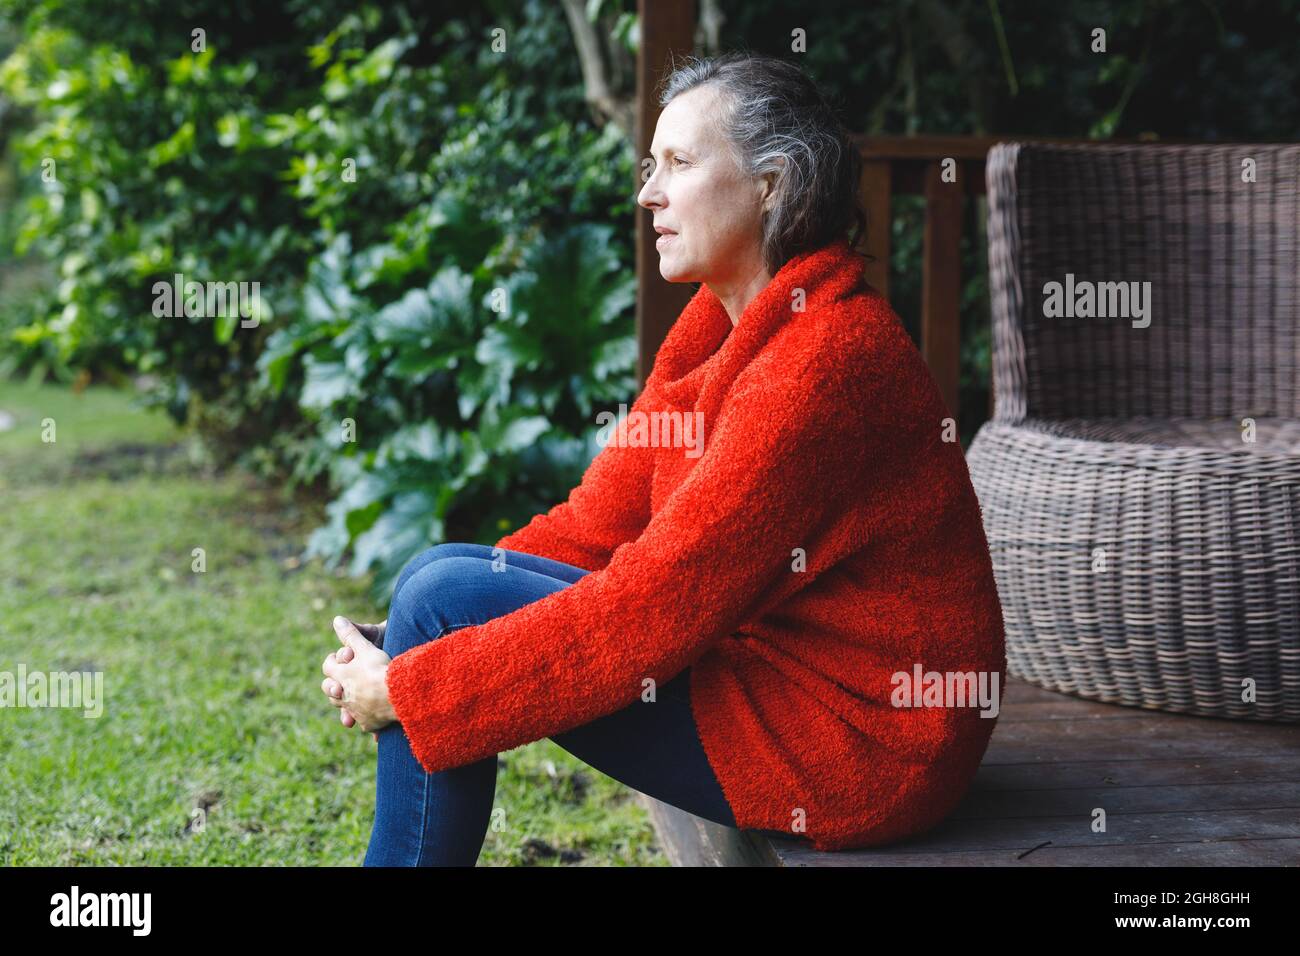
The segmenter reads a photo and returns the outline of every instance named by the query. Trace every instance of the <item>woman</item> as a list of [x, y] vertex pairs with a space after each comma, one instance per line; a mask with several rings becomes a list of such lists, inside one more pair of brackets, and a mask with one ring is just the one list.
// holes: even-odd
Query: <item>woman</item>
[[[958, 442], [945, 436], [948, 413], [920, 356], [887, 302], [866, 283], [846, 233], [856, 223], [857, 156], [819, 92], [798, 68], [780, 60], [734, 55], [689, 63], [669, 76], [651, 149], [655, 169], [638, 196], [659, 230], [660, 273], [670, 281], [703, 283], [662, 343], [645, 388], [567, 500], [495, 545], [441, 544], [416, 557], [398, 578], [380, 650], [340, 617], [341, 651], [326, 658], [324, 689], [346, 725], [377, 732], [379, 751], [376, 816], [367, 865], [473, 865], [492, 810], [498, 753], [547, 736], [597, 769], [649, 795], [717, 823], [810, 840], [816, 849], [864, 848], [931, 828], [959, 802], [975, 773], [993, 728], [1005, 660], [1001, 614], [978, 506]], [[950, 693], [953, 675], [994, 686], [982, 703]], [[918, 687], [920, 675], [949, 675], [948, 685]], [[692, 421], [703, 426], [703, 450], [688, 438]]]

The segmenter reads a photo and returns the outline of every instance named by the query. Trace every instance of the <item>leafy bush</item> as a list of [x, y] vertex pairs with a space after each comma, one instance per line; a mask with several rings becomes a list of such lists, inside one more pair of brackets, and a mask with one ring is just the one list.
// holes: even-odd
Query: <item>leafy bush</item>
[[[386, 293], [384, 245], [354, 255], [344, 233], [311, 265], [302, 315], [270, 337], [259, 364], [274, 388], [282, 388], [295, 362], [303, 371], [298, 403], [314, 417], [339, 496], [329, 507], [330, 523], [313, 535], [310, 552], [335, 560], [354, 542], [353, 571], [376, 568], [384, 588], [418, 547], [450, 537], [460, 540], [495, 540], [510, 512], [503, 502], [522, 491], [511, 475], [526, 475], [534, 482], [550, 476], [544, 499], [573, 482], [595, 447], [575, 446], [599, 408], [625, 399], [634, 389], [635, 348], [621, 321], [634, 298], [634, 282], [614, 252], [611, 226], [580, 224], [551, 239], [538, 235], [499, 281], [487, 270], [474, 275], [449, 261], [427, 282], [379, 305], [374, 297]], [[451, 221], [441, 228], [451, 237], [459, 235]], [[532, 451], [525, 469], [516, 459]]]
[[[0, 11], [23, 24], [22, 41], [0, 68], [0, 87], [35, 118], [16, 148], [30, 176], [52, 165], [57, 177], [31, 196], [16, 244], [58, 263], [58, 288], [17, 334], [25, 345], [100, 374], [148, 371], [158, 382], [150, 398], [201, 429], [221, 455], [300, 483], [326, 483], [335, 495], [309, 549], [336, 565], [351, 548], [353, 573], [374, 570], [380, 599], [411, 553], [445, 538], [489, 541], [564, 495], [594, 453], [594, 413], [635, 394], [631, 233], [609, 225], [628, 218], [636, 188], [630, 147], [615, 129], [590, 124], [575, 57], [554, 55], [572, 44], [560, 9], [540, 2], [490, 4], [449, 14], [423, 4], [372, 5], [290, 2], [252, 22], [242, 5], [147, 2], [125, 11], [84, 0], [6, 0]], [[247, 323], [233, 314], [155, 316], [153, 287], [177, 273], [187, 280], [260, 283], [261, 312]], [[491, 30], [505, 28], [509, 55], [492, 48]]]

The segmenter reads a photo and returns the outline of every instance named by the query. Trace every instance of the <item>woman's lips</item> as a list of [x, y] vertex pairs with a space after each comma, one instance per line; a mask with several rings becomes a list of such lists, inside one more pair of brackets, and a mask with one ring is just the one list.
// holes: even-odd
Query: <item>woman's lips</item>
[[656, 241], [656, 248], [662, 250], [673, 240], [677, 237], [676, 233], [661, 234]]

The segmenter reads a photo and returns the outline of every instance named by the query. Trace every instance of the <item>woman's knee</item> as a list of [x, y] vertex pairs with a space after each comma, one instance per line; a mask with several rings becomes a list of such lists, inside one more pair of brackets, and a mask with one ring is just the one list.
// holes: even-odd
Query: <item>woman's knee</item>
[[410, 648], [442, 636], [446, 631], [466, 625], [476, 613], [471, 605], [473, 578], [482, 568], [482, 559], [460, 555], [443, 555], [422, 565], [411, 573], [400, 591], [395, 592], [391, 605], [384, 649], [392, 657]]
[[399, 593], [414, 574], [433, 562], [453, 557], [480, 556], [484, 550], [491, 551], [487, 546], [472, 543], [452, 542], [445, 542], [430, 547], [412, 557], [401, 570], [394, 587], [394, 598]]

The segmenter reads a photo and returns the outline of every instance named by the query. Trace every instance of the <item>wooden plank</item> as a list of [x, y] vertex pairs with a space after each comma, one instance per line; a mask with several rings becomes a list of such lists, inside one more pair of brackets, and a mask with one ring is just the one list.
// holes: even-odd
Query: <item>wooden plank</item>
[[875, 258], [865, 266], [865, 280], [885, 297], [889, 297], [889, 270], [891, 250], [892, 215], [892, 173], [890, 163], [881, 161], [868, 161], [863, 164], [859, 190], [867, 220], [866, 236], [859, 246], [860, 250]]
[[[1092, 139], [1010, 133], [984, 136], [918, 134], [910, 135], [880, 135], [859, 133], [849, 136], [864, 158], [892, 161], [930, 161], [940, 157], [951, 156], [959, 161], [984, 159], [992, 145], [1003, 142], [1023, 142], [1077, 144], [1096, 144], [1103, 141]], [[1106, 144], [1125, 143], [1146, 143], [1156, 146], [1157, 142], [1148, 138], [1136, 139], [1105, 139]], [[1175, 144], [1192, 140], [1160, 139], [1159, 144]]]
[[818, 853], [806, 847], [783, 841], [774, 849], [781, 866], [853, 867], [876, 866], [934, 867], [939, 866], [1128, 867], [1179, 866], [1296, 866], [1300, 861], [1300, 838], [1228, 840], [1187, 843], [1153, 843], [1133, 846], [1079, 847], [1046, 846], [1036, 849], [992, 852], [972, 851], [899, 854], [886, 850], [837, 853]]
[[638, 794], [641, 804], [645, 806], [668, 858], [673, 866], [770, 866], [779, 865], [771, 840], [760, 834], [720, 825], [643, 794]]
[[1154, 737], [1121, 744], [1114, 739], [1075, 739], [1051, 749], [1045, 749], [1041, 740], [1015, 741], [999, 740], [996, 734], [986, 753], [984, 762], [991, 765], [1004, 764], [1028, 764], [1038, 766], [1054, 763], [1085, 762], [1107, 760], [1117, 766], [1159, 758], [1213, 759], [1235, 755], [1266, 756], [1276, 747], [1266, 743], [1243, 747], [1242, 738], [1231, 736], [1171, 740]]
[[1014, 790], [985, 790], [976, 787], [950, 816], [949, 820], [1088, 815], [1095, 808], [1103, 808], [1108, 815], [1152, 812], [1246, 810], [1287, 807], [1300, 809], [1300, 782], [1294, 779], [1265, 781], [1241, 780], [1232, 783], [1161, 786], [1117, 786], [1069, 787]]
[[[636, 193], [643, 187], [641, 159], [648, 156], [656, 122], [661, 111], [657, 103], [658, 87], [674, 55], [688, 54], [692, 51], [695, 25], [695, 0], [638, 0], [637, 5], [641, 38], [637, 56], [636, 97]], [[636, 272], [637, 276], [636, 333], [638, 344], [637, 378], [642, 387], [650, 372], [654, 357], [672, 325], [695, 292], [696, 286], [691, 283], [670, 283], [661, 276], [651, 211], [638, 207], [635, 217]]]
[[1085, 788], [1094, 786], [1131, 787], [1214, 784], [1247, 781], [1259, 783], [1277, 781], [1300, 781], [1300, 753], [1272, 753], [1211, 758], [1176, 758], [1118, 762], [1114, 760], [1078, 761], [1063, 763], [982, 764], [972, 785], [972, 792], [1005, 790], [1010, 791], [1057, 788]]
[[1015, 709], [1009, 712], [1005, 710], [999, 715], [999, 721], [1016, 722], [1031, 720], [1076, 719], [1119, 720], [1139, 720], [1147, 713], [1140, 709], [1093, 701], [1070, 700], [1066, 701], [1041, 701], [1017, 702]]
[[1158, 757], [1213, 757], [1300, 751], [1300, 727], [1293, 725], [1224, 720], [1167, 714], [1124, 723], [1121, 728], [1108, 721], [1068, 719], [1045, 722], [999, 722], [983, 760], [985, 764], [1071, 762], [1106, 759], [1122, 762]]
[[959, 411], [960, 309], [961, 272], [960, 249], [964, 171], [958, 166], [956, 182], [943, 182], [942, 165], [936, 161], [929, 165], [926, 175], [926, 216], [924, 240], [921, 338], [922, 352], [936, 381], [949, 413], [956, 420]]
[[853, 134], [851, 139], [865, 159], [892, 161], [931, 161], [939, 157], [950, 156], [960, 160], [983, 160], [993, 145], [1006, 141], [1027, 141], [1035, 139], [1056, 142], [1071, 142], [1057, 137], [1027, 137], [1009, 134], [996, 136], [932, 135], [877, 135]]
[[1093, 833], [1091, 813], [1077, 813], [1069, 816], [974, 819], [950, 818], [929, 832], [892, 846], [897, 853], [973, 850], [1023, 850], [1048, 842], [1058, 846], [1131, 846], [1149, 843], [1194, 842], [1272, 838], [1300, 838], [1300, 807], [1107, 814], [1107, 832]]
[[1012, 721], [1046, 719], [1091, 717], [1096, 719], [1125, 720], [1142, 719], [1153, 716], [1191, 716], [1195, 719], [1214, 720], [1229, 720], [1249, 726], [1263, 724], [1277, 726], [1288, 726], [1272, 722], [1230, 718], [1214, 718], [1177, 714], [1152, 707], [1143, 707], [1074, 697], [1047, 691], [1057, 697], [1057, 700], [1015, 700], [1016, 706], [1008, 715], [1005, 705], [998, 719]]
[[[910, 160], [896, 160], [890, 163], [892, 172], [892, 191], [894, 195], [924, 195], [925, 191], [926, 171], [930, 161]], [[984, 159], [977, 160], [958, 160], [967, 178], [963, 191], [968, 195], [984, 195], [986, 190]], [[864, 163], [874, 161], [867, 159]], [[946, 157], [935, 157], [941, 159]]]
[[1033, 701], [1045, 701], [1084, 702], [1088, 699], [1042, 687], [1014, 675], [1007, 675], [1005, 682], [1005, 691], [1007, 699], [1017, 703]]

